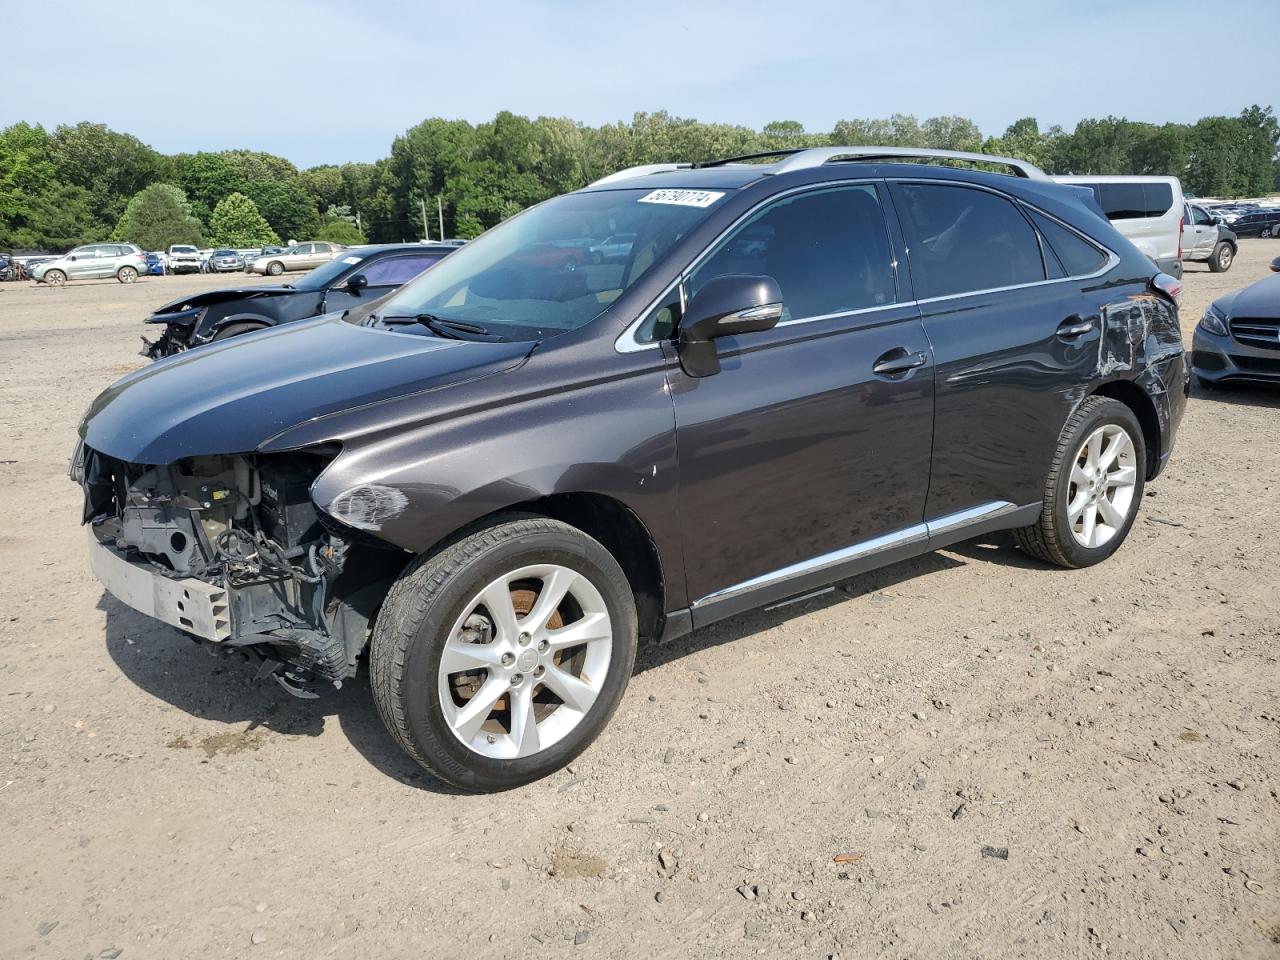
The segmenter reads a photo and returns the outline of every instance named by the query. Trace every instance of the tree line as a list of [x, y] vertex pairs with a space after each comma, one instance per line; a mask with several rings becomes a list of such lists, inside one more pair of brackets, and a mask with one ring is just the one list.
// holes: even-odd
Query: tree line
[[438, 210], [442, 210], [444, 236], [470, 238], [530, 205], [630, 165], [677, 160], [694, 161], [798, 147], [849, 144], [881, 144], [1000, 153], [1033, 162], [1052, 174], [1176, 174], [1188, 190], [1203, 196], [1256, 196], [1280, 189], [1279, 126], [1271, 107], [1252, 106], [1235, 116], [1206, 117], [1192, 124], [1153, 124], [1112, 117], [1082, 120], [1070, 133], [1056, 125], [1043, 131], [1034, 118], [1019, 119], [998, 136], [984, 136], [973, 121], [957, 116], [841, 120], [830, 132], [812, 133], [795, 121], [774, 121], [760, 130], [673, 117], [664, 112], [636, 114], [631, 121], [592, 127], [564, 118], [529, 118], [502, 111], [489, 123], [429, 118], [394, 139], [388, 156], [375, 162], [323, 165], [301, 170], [282, 157], [249, 149], [163, 155], [131, 135], [88, 122], [53, 129], [21, 122], [0, 131], [0, 249], [63, 250], [80, 243], [113, 238], [160, 250], [172, 243], [253, 246], [293, 239], [328, 239], [347, 244], [439, 237]]

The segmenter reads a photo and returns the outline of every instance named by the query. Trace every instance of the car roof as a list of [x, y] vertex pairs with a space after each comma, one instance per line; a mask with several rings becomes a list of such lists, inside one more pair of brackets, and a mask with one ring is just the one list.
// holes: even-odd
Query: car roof
[[369, 244], [346, 248], [345, 252], [350, 255], [358, 255], [362, 257], [367, 257], [377, 253], [392, 252], [418, 252], [427, 251], [452, 252], [458, 248], [454, 246], [436, 243], [425, 244], [416, 242], [407, 243]]

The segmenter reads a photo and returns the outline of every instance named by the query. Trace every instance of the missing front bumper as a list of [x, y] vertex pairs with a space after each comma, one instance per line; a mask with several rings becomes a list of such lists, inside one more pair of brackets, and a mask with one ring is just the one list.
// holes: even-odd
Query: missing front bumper
[[215, 642], [224, 642], [231, 636], [232, 628], [227, 590], [194, 578], [172, 579], [157, 572], [146, 564], [128, 559], [110, 546], [98, 540], [93, 527], [88, 525], [88, 534], [91, 569], [100, 582], [113, 596], [134, 610], [198, 637]]

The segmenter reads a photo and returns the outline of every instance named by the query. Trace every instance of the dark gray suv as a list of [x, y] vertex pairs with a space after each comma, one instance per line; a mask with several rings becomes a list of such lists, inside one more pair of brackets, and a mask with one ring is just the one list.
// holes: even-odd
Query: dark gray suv
[[[207, 642], [262, 657], [262, 669], [295, 694], [352, 677], [367, 646], [373, 694], [392, 736], [420, 763], [448, 782], [479, 791], [517, 786], [557, 769], [592, 742], [620, 703], [640, 639], [670, 639], [736, 613], [829, 589], [837, 580], [993, 530], [1012, 529], [1029, 555], [1069, 568], [1099, 563], [1119, 547], [1133, 525], [1145, 484], [1168, 460], [1188, 389], [1176, 304], [1178, 285], [1113, 229], [1084, 190], [1056, 184], [1019, 160], [856, 146], [628, 170], [514, 216], [379, 303], [200, 347], [141, 369], [102, 393], [85, 417], [72, 473], [83, 486], [92, 568], [120, 601]], [[596, 264], [589, 251], [626, 233], [627, 251]], [[959, 168], [961, 160], [1011, 171], [1011, 175]]]

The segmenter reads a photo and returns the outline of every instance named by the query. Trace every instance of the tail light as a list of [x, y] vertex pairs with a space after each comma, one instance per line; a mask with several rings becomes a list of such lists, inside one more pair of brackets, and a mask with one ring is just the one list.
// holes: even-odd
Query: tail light
[[1158, 273], [1150, 281], [1152, 288], [1167, 295], [1174, 303], [1178, 302], [1182, 288], [1182, 283], [1172, 276], [1164, 273]]

